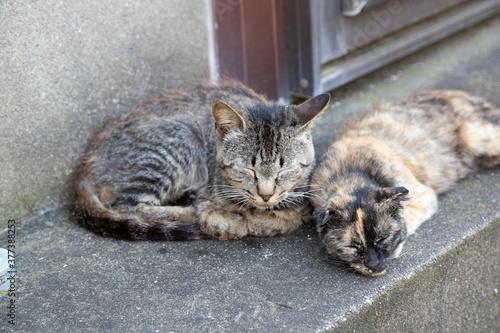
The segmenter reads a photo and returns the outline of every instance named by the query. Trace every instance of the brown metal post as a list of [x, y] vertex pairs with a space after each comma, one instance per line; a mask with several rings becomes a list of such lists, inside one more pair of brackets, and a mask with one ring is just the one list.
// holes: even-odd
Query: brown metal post
[[259, 92], [264, 93], [271, 99], [288, 98], [288, 89], [286, 73], [286, 37], [284, 13], [285, 0], [213, 0], [213, 4], [216, 56], [218, 63], [219, 75], [224, 76], [229, 76], [240, 80]]

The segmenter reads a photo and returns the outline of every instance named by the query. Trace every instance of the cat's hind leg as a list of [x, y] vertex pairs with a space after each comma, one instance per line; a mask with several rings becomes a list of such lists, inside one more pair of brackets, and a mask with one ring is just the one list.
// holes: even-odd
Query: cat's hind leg
[[149, 220], [156, 220], [158, 221], [165, 220], [183, 222], [194, 222], [198, 221], [195, 208], [192, 206], [154, 206], [146, 204], [139, 204], [137, 208], [137, 212], [141, 213], [141, 216]]
[[141, 204], [136, 208], [142, 217], [136, 221], [135, 231], [131, 234], [138, 234], [140, 239], [159, 240], [178, 240], [201, 239], [207, 239], [211, 237], [202, 232], [194, 206], [154, 206], [145, 204]]
[[480, 165], [485, 168], [500, 165], [500, 109], [489, 109], [482, 113], [465, 121], [459, 128], [457, 132], [462, 148], [467, 152], [480, 160]]
[[[188, 206], [192, 205], [199, 190], [205, 186], [208, 180], [207, 157], [206, 143], [203, 137], [199, 135], [200, 129], [184, 117], [179, 117], [173, 120], [150, 118], [139, 119], [134, 124], [133, 130], [125, 133], [112, 149], [113, 153], [106, 157], [112, 167], [106, 176], [108, 180], [115, 187], [109, 192], [114, 192], [111, 204], [117, 207], [128, 207], [132, 210], [141, 205], [143, 212], [148, 205], [153, 207]], [[156, 210], [151, 207], [150, 211]]]

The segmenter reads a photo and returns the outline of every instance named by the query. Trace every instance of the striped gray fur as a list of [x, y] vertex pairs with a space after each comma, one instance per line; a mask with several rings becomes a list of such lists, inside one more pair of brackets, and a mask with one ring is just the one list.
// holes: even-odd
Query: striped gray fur
[[91, 229], [107, 235], [137, 239], [158, 239], [177, 240], [206, 238], [231, 239], [247, 236], [270, 236], [288, 232], [299, 227], [309, 212], [308, 195], [308, 181], [313, 163], [314, 153], [310, 131], [312, 122], [329, 103], [329, 95], [320, 95], [298, 106], [273, 105], [270, 101], [240, 83], [227, 80], [217, 86], [202, 85], [190, 90], [172, 90], [158, 99], [118, 117], [110, 118], [91, 143], [82, 159], [76, 178], [76, 189], [79, 209], [83, 217], [83, 223]]

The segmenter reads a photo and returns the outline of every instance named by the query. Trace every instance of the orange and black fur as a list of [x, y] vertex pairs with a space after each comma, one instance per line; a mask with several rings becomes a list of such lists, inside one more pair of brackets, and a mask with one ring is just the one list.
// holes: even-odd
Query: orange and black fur
[[437, 195], [451, 189], [458, 180], [475, 170], [500, 165], [500, 109], [479, 98], [460, 91], [439, 90], [419, 93], [396, 102], [377, 107], [360, 118], [351, 122], [321, 158], [312, 176], [310, 188], [313, 193], [314, 215], [322, 241], [331, 257], [364, 275], [375, 276], [384, 272], [392, 259], [399, 255], [407, 237], [436, 212], [438, 204]]

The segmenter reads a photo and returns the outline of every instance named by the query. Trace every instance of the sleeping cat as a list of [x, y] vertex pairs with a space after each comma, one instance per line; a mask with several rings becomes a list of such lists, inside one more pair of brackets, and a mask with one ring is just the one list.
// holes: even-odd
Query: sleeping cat
[[323, 155], [313, 173], [310, 186], [313, 196], [314, 214], [321, 239], [332, 258], [349, 266], [363, 275], [375, 276], [384, 272], [392, 259], [399, 255], [407, 236], [413, 233], [421, 223], [430, 218], [437, 210], [437, 194], [450, 190], [457, 181], [478, 168], [487, 168], [500, 165], [500, 109], [479, 98], [460, 91], [439, 90], [419, 93], [399, 101], [375, 108], [357, 120], [352, 121]]
[[310, 132], [313, 121], [329, 103], [330, 95], [322, 94], [297, 106], [272, 105], [268, 100], [240, 83], [227, 80], [217, 86], [203, 85], [191, 90], [171, 90], [169, 94], [123, 115], [109, 120], [90, 144], [80, 164], [75, 183], [79, 209], [84, 215], [84, 222], [90, 229], [104, 234], [135, 239], [170, 240], [182, 240], [206, 238], [235, 239], [247, 236], [271, 236], [288, 232], [298, 228], [310, 212], [308, 184], [314, 161], [314, 151]]

